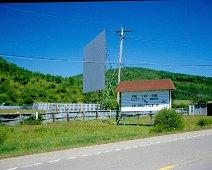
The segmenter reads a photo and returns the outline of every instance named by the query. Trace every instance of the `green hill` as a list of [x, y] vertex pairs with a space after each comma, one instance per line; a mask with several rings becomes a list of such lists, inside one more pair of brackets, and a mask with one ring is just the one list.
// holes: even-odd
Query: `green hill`
[[[92, 102], [98, 102], [102, 104], [107, 108], [114, 108], [116, 95], [115, 88], [117, 84], [117, 69], [108, 70], [106, 73], [106, 90], [99, 92], [95, 92], [84, 94], [82, 92], [82, 75], [78, 75], [73, 77], [67, 77], [55, 76], [48, 74], [44, 74], [37, 72], [33, 72], [19, 67], [0, 58], [0, 104], [4, 103], [7, 105], [30, 105], [34, 102], [56, 102], [60, 103], [65, 102], [71, 103], [82, 102], [88, 103]], [[173, 99], [183, 100], [210, 101], [212, 100], [212, 78], [199, 76], [194, 76], [190, 75], [173, 73], [169, 72], [152, 70], [153, 69], [138, 68], [132, 67], [134, 68], [123, 68], [121, 80], [131, 80], [154, 79], [172, 79], [176, 88], [176, 90], [172, 92]]]
[[82, 82], [77, 78], [72, 77], [64, 78], [60, 76], [53, 76], [49, 74], [45, 75], [41, 73], [29, 71], [25, 69], [18, 67], [14, 64], [8, 62], [0, 58], [0, 103], [5, 103], [8, 105], [31, 105], [34, 101], [41, 102], [77, 102], [82, 101], [83, 97], [81, 87], [82, 89]]
[[171, 79], [173, 82], [176, 88], [172, 95], [173, 99], [184, 100], [192, 100], [196, 98], [198, 100], [197, 98], [201, 99], [212, 100], [212, 77], [195, 76], [191, 75], [174, 73], [163, 71], [158, 71], [149, 69], [139, 68], [126, 68], [123, 72], [123, 80], [129, 80], [150, 79]]

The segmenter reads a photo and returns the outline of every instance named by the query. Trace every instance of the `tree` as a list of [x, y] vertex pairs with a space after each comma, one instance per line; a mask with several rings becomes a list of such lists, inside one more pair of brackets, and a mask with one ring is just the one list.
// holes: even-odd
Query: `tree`
[[208, 102], [207, 98], [204, 96], [200, 96], [196, 95], [193, 99], [193, 103], [196, 104], [207, 104]]
[[68, 80], [70, 85], [73, 86], [75, 83], [75, 79], [73, 77], [69, 77]]
[[32, 97], [26, 97], [24, 100], [24, 104], [28, 105], [32, 105], [34, 101]]

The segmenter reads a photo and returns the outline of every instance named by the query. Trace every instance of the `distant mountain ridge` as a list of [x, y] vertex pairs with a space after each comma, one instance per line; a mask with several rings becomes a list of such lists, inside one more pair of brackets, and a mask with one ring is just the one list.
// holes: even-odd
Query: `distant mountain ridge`
[[[112, 108], [115, 106], [115, 102], [116, 94], [115, 89], [117, 85], [117, 69], [113, 69], [107, 70], [106, 75], [106, 89], [100, 92], [95, 92], [83, 94], [82, 89], [82, 74], [77, 76], [69, 77], [55, 76], [48, 74], [44, 74], [37, 72], [33, 72], [19, 67], [1, 58], [0, 59], [0, 104], [4, 103], [7, 105], [30, 105], [34, 102], [41, 102], [64, 103], [73, 103], [82, 102], [89, 103], [104, 102], [105, 108]], [[172, 93], [173, 100], [174, 99], [202, 100], [212, 101], [212, 78], [210, 77], [197, 76], [182, 74], [173, 73], [164, 71], [160, 71], [149, 69], [137, 67], [131, 67], [129, 68], [122, 68], [121, 81], [132, 80], [155, 79], [172, 79], [176, 88]]]

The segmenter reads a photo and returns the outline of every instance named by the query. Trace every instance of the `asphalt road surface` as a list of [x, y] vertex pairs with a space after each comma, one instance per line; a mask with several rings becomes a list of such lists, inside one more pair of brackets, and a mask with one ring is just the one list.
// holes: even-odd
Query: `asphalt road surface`
[[0, 170], [24, 170], [28, 169], [33, 170], [56, 170], [60, 169], [65, 170], [82, 170], [86, 169], [91, 170], [167, 170], [171, 169], [175, 170], [212, 170], [212, 130], [204, 130], [192, 132], [169, 135], [126, 141], [93, 146], [54, 152], [31, 155], [0, 160]]

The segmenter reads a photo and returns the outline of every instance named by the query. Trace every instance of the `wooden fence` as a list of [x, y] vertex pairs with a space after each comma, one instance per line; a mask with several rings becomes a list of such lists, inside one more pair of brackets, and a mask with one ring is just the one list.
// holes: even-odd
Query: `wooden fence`
[[[104, 119], [108, 118], [115, 117], [116, 111], [112, 110], [99, 110], [95, 111], [88, 111], [70, 112], [69, 111], [63, 112], [49, 112], [39, 113], [40, 115], [41, 113], [43, 120], [44, 118], [44, 123], [60, 121], [80, 120], [99, 119]], [[35, 115], [37, 117], [36, 113], [21, 113], [17, 112], [18, 113], [12, 113], [0, 114], [0, 124], [18, 124], [25, 119], [29, 118], [31, 115]], [[37, 113], [38, 115], [38, 111]]]

